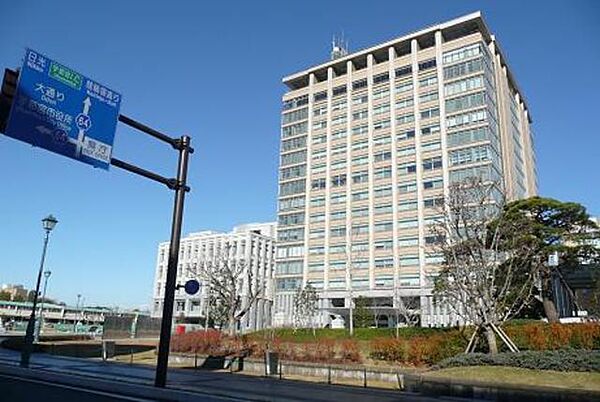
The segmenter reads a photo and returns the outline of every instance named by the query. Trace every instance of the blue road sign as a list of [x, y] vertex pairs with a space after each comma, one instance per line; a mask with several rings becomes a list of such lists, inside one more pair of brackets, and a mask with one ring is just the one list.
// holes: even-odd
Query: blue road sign
[[22, 68], [19, 74], [16, 92], [5, 133], [8, 136], [91, 165], [108, 170], [111, 156], [121, 99], [120, 94], [58, 63], [31, 49], [27, 49]]
[[191, 279], [193, 280], [189, 280], [185, 283], [184, 288], [185, 292], [189, 295], [193, 295], [197, 293], [200, 289], [200, 285], [198, 281]]

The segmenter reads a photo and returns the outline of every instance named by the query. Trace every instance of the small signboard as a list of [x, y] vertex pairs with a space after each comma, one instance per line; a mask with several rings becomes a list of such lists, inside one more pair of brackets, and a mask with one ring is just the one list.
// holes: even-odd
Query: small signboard
[[199, 281], [191, 279], [193, 280], [189, 280], [185, 283], [184, 288], [185, 292], [189, 295], [194, 295], [200, 290], [200, 286]]
[[548, 266], [553, 267], [555, 267], [559, 265], [559, 259], [558, 254], [556, 251], [548, 256]]
[[27, 49], [23, 65], [20, 71], [15, 95], [5, 132], [8, 136], [91, 165], [108, 170], [110, 162], [121, 100], [120, 94], [33, 50]]

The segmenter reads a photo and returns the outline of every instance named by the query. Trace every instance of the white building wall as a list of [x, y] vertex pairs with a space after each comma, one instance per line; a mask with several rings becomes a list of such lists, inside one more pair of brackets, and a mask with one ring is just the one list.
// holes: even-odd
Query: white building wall
[[[177, 284], [183, 285], [188, 279], [197, 279], [201, 285], [201, 290], [195, 295], [187, 295], [182, 287], [175, 292], [174, 319], [182, 318], [187, 322], [203, 322], [207, 314], [207, 305], [210, 286], [200, 275], [200, 265], [213, 261], [220, 256], [222, 250], [227, 246], [231, 247], [229, 257], [231, 261], [246, 261], [246, 269], [251, 269], [254, 281], [266, 281], [265, 290], [248, 313], [242, 320], [240, 324], [242, 331], [255, 330], [271, 326], [271, 309], [273, 302], [273, 284], [275, 245], [275, 240], [273, 236], [276, 231], [276, 223], [258, 223], [236, 226], [231, 233], [223, 233], [208, 231], [193, 233], [181, 239], [179, 262], [177, 273]], [[164, 296], [164, 285], [166, 278], [169, 242], [159, 243], [155, 272], [152, 317], [162, 316], [162, 303]], [[241, 298], [246, 297], [248, 284], [244, 283], [240, 291]]]

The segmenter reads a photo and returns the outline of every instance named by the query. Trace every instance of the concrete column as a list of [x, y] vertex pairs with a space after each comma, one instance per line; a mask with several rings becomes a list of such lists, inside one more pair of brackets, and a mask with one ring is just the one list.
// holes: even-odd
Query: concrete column
[[[352, 249], [351, 251], [352, 237], [352, 203], [351, 199], [352, 175], [352, 162], [351, 157], [352, 153], [351, 149], [352, 143], [352, 87], [354, 67], [352, 61], [347, 61], [347, 81], [347, 92], [346, 96], [347, 102], [346, 117], [347, 115], [346, 132], [347, 155], [346, 159], [347, 163], [346, 170], [347, 179], [346, 194], [346, 255], [351, 255]], [[350, 289], [351, 284], [348, 275], [346, 275], [346, 288]], [[348, 264], [347, 257], [346, 259], [346, 264]]]
[[393, 234], [392, 238], [393, 242], [393, 246], [392, 250], [393, 256], [393, 264], [394, 268], [393, 279], [394, 288], [399, 288], [392, 290], [393, 304], [395, 308], [398, 301], [395, 296], [400, 294], [399, 283], [399, 276], [401, 268], [399, 259], [398, 234], [399, 229], [398, 226], [399, 215], [398, 204], [399, 197], [398, 192], [398, 168], [396, 118], [396, 114], [395, 67], [396, 52], [393, 46], [388, 49], [389, 70], [388, 71], [390, 83], [390, 93], [389, 97], [390, 107], [390, 123], [392, 155], [392, 198]]
[[374, 258], [374, 240], [374, 179], [373, 132], [373, 99], [372, 95], [373, 83], [373, 68], [375, 64], [374, 56], [371, 54], [367, 54], [367, 72], [368, 112], [368, 152], [369, 158], [368, 169], [369, 215], [369, 233], [368, 237], [369, 247], [369, 288], [374, 289]]
[[411, 53], [412, 69], [413, 87], [414, 109], [415, 119], [414, 123], [415, 131], [415, 145], [416, 167], [417, 195], [418, 230], [419, 244], [419, 274], [421, 291], [423, 291], [425, 273], [424, 264], [425, 266], [424, 238], [424, 221], [423, 198], [422, 169], [420, 121], [419, 78], [418, 58], [419, 44], [415, 38], [411, 42]]
[[330, 227], [330, 218], [331, 204], [329, 195], [331, 194], [332, 185], [331, 180], [331, 160], [332, 156], [331, 151], [331, 145], [332, 141], [331, 136], [332, 106], [332, 95], [334, 72], [333, 68], [329, 67], [327, 71], [328, 80], [327, 83], [327, 121], [326, 136], [327, 134], [326, 149], [327, 154], [326, 159], [326, 187], [325, 191], [326, 195], [325, 202], [325, 218], [324, 257], [323, 286], [328, 282], [329, 274], [329, 264], [330, 260], [329, 255]]

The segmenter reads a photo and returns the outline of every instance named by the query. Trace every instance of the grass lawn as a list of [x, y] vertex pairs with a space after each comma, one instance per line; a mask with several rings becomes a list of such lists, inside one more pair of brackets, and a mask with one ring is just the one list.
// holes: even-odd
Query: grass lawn
[[514, 385], [529, 385], [586, 390], [596, 391], [600, 391], [600, 373], [580, 372], [561, 372], [508, 367], [490, 366], [474, 366], [470, 367], [456, 367], [423, 373], [423, 378], [446, 378], [456, 380], [479, 381], [497, 384]]

